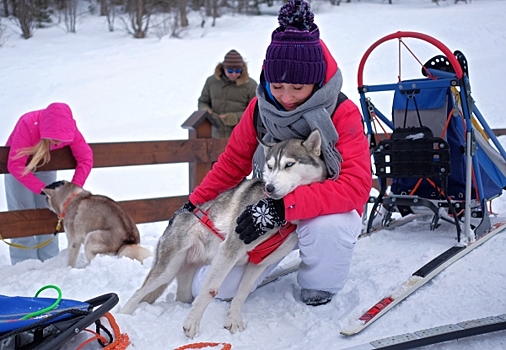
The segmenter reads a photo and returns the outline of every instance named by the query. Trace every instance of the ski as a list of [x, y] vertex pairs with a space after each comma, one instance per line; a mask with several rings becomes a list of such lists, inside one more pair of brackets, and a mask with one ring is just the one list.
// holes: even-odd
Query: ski
[[341, 330], [341, 334], [348, 336], [354, 335], [360, 332], [370, 325], [403, 300], [407, 298], [413, 293], [445, 269], [464, 256], [506, 228], [506, 221], [502, 221], [493, 225], [490, 231], [484, 234], [473, 242], [466, 244], [459, 244], [455, 245], [430, 261], [414, 273], [391, 294], [383, 298], [361, 316], [355, 321]]
[[297, 258], [286, 264], [282, 266], [277, 267], [273, 270], [271, 274], [266, 277], [257, 287], [258, 288], [266, 285], [277, 280], [277, 279], [281, 277], [289, 274], [298, 270], [299, 266], [301, 262], [300, 258]]
[[350, 347], [342, 350], [372, 350], [376, 349], [389, 350], [402, 350], [415, 348], [477, 335], [506, 330], [506, 314], [494, 316], [470, 320], [454, 324], [450, 324], [399, 335], [376, 340], [368, 343]]
[[360, 234], [359, 238], [364, 238], [376, 232], [383, 230], [391, 230], [395, 228], [406, 224], [417, 219], [422, 217], [422, 215], [420, 214], [411, 214], [406, 216], [392, 219], [389, 224], [385, 226], [381, 225], [375, 226], [371, 232], [366, 232], [365, 228], [361, 234]]

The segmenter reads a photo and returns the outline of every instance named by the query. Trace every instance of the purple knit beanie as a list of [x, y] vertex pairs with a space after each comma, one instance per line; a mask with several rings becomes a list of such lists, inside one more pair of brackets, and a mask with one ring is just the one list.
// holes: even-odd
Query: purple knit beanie
[[324, 80], [326, 69], [326, 64], [324, 60], [322, 48], [319, 39], [319, 30], [317, 26], [314, 22], [314, 16], [308, 3], [302, 0], [291, 0], [279, 9], [278, 21], [280, 26], [272, 33], [272, 40], [267, 50], [264, 62], [264, 73], [266, 81], [270, 83], [313, 84], [319, 83]]

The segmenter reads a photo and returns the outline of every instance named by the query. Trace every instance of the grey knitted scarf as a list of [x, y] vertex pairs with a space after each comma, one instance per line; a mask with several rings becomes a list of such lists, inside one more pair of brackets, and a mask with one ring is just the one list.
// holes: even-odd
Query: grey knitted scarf
[[[314, 93], [307, 101], [292, 111], [280, 111], [271, 103], [266, 98], [266, 92], [263, 84], [259, 84], [257, 88], [258, 105], [260, 118], [268, 132], [263, 138], [264, 141], [271, 142], [277, 142], [291, 138], [306, 139], [313, 130], [318, 129], [322, 137], [322, 149], [323, 157], [330, 178], [335, 180], [338, 176], [341, 168], [342, 157], [335, 147], [339, 136], [332, 122], [331, 115], [335, 108], [342, 85], [342, 76], [339, 69], [334, 76], [324, 85]], [[254, 177], [261, 177], [262, 168], [265, 161], [262, 147], [259, 145], [253, 157]]]

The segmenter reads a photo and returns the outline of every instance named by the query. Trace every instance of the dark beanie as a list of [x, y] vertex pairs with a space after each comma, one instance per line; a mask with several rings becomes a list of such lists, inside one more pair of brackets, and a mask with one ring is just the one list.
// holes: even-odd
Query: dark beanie
[[291, 0], [279, 9], [278, 21], [280, 26], [272, 33], [272, 40], [267, 50], [264, 62], [264, 73], [266, 81], [272, 83], [311, 84], [319, 83], [324, 80], [326, 69], [326, 64], [324, 60], [323, 53], [319, 38], [319, 30], [317, 26], [314, 22], [314, 16], [308, 3], [301, 0]]
[[223, 63], [223, 67], [226, 68], [242, 68], [244, 63], [244, 62], [241, 55], [235, 50], [230, 50], [225, 56]]

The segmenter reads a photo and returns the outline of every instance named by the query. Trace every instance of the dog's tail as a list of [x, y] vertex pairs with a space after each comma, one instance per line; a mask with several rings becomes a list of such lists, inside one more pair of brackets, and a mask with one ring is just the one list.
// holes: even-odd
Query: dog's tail
[[118, 252], [118, 256], [121, 257], [125, 256], [129, 258], [137, 260], [142, 263], [147, 258], [152, 256], [152, 254], [150, 250], [141, 246], [137, 244], [125, 244], [120, 248]]

